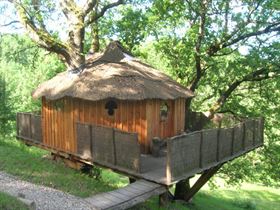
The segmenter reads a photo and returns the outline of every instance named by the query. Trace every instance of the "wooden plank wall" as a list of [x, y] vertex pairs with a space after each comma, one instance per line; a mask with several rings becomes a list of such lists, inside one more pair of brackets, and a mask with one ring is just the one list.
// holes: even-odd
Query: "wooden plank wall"
[[117, 101], [118, 108], [116, 109], [113, 116], [109, 116], [105, 107], [106, 100], [95, 102], [72, 98], [65, 98], [55, 101], [48, 101], [43, 98], [42, 112], [44, 132], [44, 142], [45, 144], [63, 151], [77, 153], [76, 130], [75, 123], [78, 122], [113, 127], [128, 132], [137, 132], [139, 141], [142, 147], [142, 151], [145, 151], [145, 145], [148, 145], [147, 140], [147, 132], [146, 109], [146, 101]]
[[78, 119], [75, 112], [73, 100], [70, 100], [66, 98], [61, 99], [57, 101], [49, 101], [44, 98], [42, 100], [42, 121], [43, 129], [43, 143], [48, 146], [57, 150], [62, 151], [75, 153], [77, 152], [76, 139], [76, 126], [73, 119]]
[[178, 99], [174, 101], [170, 100], [166, 101], [169, 107], [168, 118], [164, 122], [160, 118], [160, 106], [165, 101], [156, 99], [139, 101], [124, 101], [116, 100], [118, 108], [117, 107], [113, 116], [109, 116], [105, 107], [106, 100], [98, 101], [90, 101], [67, 97], [62, 99], [54, 101], [47, 100], [43, 97], [42, 102], [42, 108], [44, 145], [45, 144], [62, 151], [77, 153], [76, 131], [75, 122], [88, 123], [88, 124], [101, 125], [112, 127], [128, 132], [133, 132], [138, 133], [138, 137], [142, 153], [149, 153], [151, 139], [154, 137], [167, 138], [178, 134], [184, 130], [185, 103], [185, 99]]
[[177, 135], [183, 132], [185, 127], [185, 101], [187, 101], [183, 98], [180, 98], [174, 101], [175, 104], [174, 107], [174, 132], [171, 136]]
[[[148, 129], [148, 133], [147, 135], [149, 140], [150, 140], [154, 137], [158, 137], [162, 139], [180, 134], [184, 131], [185, 119], [185, 99], [180, 98], [176, 100], [166, 100], [168, 101], [163, 100], [155, 99], [147, 101], [147, 117]], [[162, 104], [163, 103], [167, 103], [169, 109], [167, 119], [165, 120], [161, 120], [160, 113], [160, 108]]]

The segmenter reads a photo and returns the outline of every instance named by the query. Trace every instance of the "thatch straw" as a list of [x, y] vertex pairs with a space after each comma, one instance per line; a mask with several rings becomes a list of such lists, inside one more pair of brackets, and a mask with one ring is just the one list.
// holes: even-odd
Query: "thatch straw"
[[62, 98], [67, 96], [94, 101], [110, 98], [114, 98], [122, 100], [133, 100], [156, 99], [165, 99], [188, 98], [194, 96], [192, 92], [175, 81], [168, 76], [146, 64], [144, 64], [130, 54], [121, 47], [118, 42], [111, 42], [103, 54], [99, 54], [95, 55], [94, 59], [91, 59], [80, 74], [73, 74], [68, 71], [60, 73], [53, 78], [43, 83], [33, 92], [32, 96], [35, 98], [39, 98], [44, 96], [48, 99], [53, 100]]

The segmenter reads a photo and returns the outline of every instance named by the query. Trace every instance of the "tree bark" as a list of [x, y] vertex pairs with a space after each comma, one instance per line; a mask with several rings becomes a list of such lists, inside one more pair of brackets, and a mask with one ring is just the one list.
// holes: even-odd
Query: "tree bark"
[[[91, 50], [94, 54], [95, 53], [100, 51], [100, 47], [99, 34], [99, 28], [98, 21], [96, 20], [92, 23], [91, 32], [92, 37]], [[97, 11], [96, 12], [97, 14]]]
[[85, 36], [85, 28], [90, 27], [93, 23], [93, 46], [94, 52], [99, 51], [98, 23], [98, 19], [102, 17], [106, 12], [108, 10], [112, 8], [125, 3], [125, 0], [118, 0], [103, 6], [100, 10], [98, 9], [99, 5], [97, 0], [87, 0], [83, 8], [77, 5], [76, 0], [60, 0], [59, 2], [60, 6], [69, 26], [68, 31], [68, 39], [66, 42], [62, 42], [58, 37], [54, 37], [47, 29], [44, 22], [44, 16], [41, 14], [39, 1], [31, 1], [31, 7], [36, 11], [36, 15], [29, 11], [30, 5], [19, 0], [7, 0], [14, 4], [19, 16], [20, 21], [32, 39], [41, 47], [49, 51], [58, 55], [62, 62], [66, 64], [69, 70], [74, 70], [81, 71], [85, 62], [84, 42]]
[[174, 196], [175, 200], [185, 200], [185, 196], [190, 189], [190, 184], [189, 180], [190, 180], [189, 178], [178, 182], [176, 185], [175, 192]]
[[60, 0], [60, 5], [69, 25], [68, 44], [69, 49], [70, 59], [67, 63], [69, 63], [69, 69], [74, 69], [79, 68], [85, 63], [84, 46], [84, 42], [85, 28], [84, 23], [85, 15], [83, 10], [76, 4], [74, 0]]

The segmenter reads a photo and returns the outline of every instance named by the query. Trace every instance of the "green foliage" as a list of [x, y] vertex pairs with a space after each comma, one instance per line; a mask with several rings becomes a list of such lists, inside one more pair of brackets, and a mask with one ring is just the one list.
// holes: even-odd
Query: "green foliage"
[[2, 35], [0, 45], [0, 73], [1, 77], [0, 80], [1, 86], [0, 93], [1, 101], [0, 116], [5, 116], [5, 119], [1, 120], [1, 125], [6, 125], [5, 135], [11, 135], [11, 129], [14, 125], [16, 113], [26, 111], [40, 111], [41, 103], [39, 100], [33, 100], [31, 96], [32, 91], [42, 82], [52, 77], [56, 74], [64, 69], [64, 65], [60, 63], [56, 56], [49, 54], [45, 51], [37, 47], [29, 38], [15, 35]]
[[[219, 175], [225, 179], [228, 184], [235, 184], [245, 181], [260, 182], [267, 185], [279, 185], [280, 181], [280, 155], [279, 150], [280, 144], [279, 131], [280, 111], [279, 107], [280, 91], [279, 63], [280, 58], [279, 31], [263, 35], [253, 36], [231, 44], [243, 36], [264, 29], [271, 22], [279, 23], [280, 15], [276, 5], [269, 1], [241, 1], [237, 2], [231, 1], [212, 1], [207, 7], [204, 32], [202, 38], [199, 54], [196, 50], [200, 31], [201, 11], [205, 5], [200, 4], [201, 1], [164, 1], [154, 0], [146, 13], [148, 20], [147, 26], [144, 30], [149, 32], [149, 42], [145, 41], [139, 49], [141, 57], [154, 66], [162, 69], [168, 73], [175, 79], [186, 86], [190, 86], [197, 76], [197, 64], [196, 55], [200, 60], [200, 64], [204, 72], [195, 90], [196, 96], [190, 105], [194, 111], [209, 111], [221, 96], [230, 86], [233, 82], [241, 80], [250, 73], [261, 69], [267, 69], [267, 73], [263, 75], [272, 78], [266, 80], [244, 81], [232, 92], [226, 102], [219, 111], [233, 113], [234, 115], [252, 117], [265, 116], [265, 146], [225, 165], [220, 171]], [[241, 53], [241, 46], [248, 50]], [[226, 42], [227, 47], [219, 49]], [[226, 16], [231, 17], [225, 22]], [[218, 49], [216, 53], [210, 54]]]
[[0, 209], [11, 210], [27, 210], [29, 209], [28, 206], [23, 203], [17, 199], [11, 196], [4, 193], [0, 192]]
[[100, 180], [101, 178], [102, 173], [102, 169], [100, 167], [93, 165], [95, 166], [85, 165], [84, 165], [81, 170], [81, 172], [87, 174], [88, 176], [97, 180]]
[[[117, 18], [113, 12], [109, 13], [109, 17], [105, 19], [100, 23], [102, 31], [103, 37], [117, 37], [124, 45], [127, 49], [131, 51], [135, 49], [144, 39], [147, 36], [146, 27], [148, 23], [148, 19], [144, 14], [142, 9], [138, 9], [131, 6], [127, 6], [127, 7], [119, 9], [118, 14], [119, 18]], [[108, 27], [102, 27], [102, 25], [106, 25]]]
[[240, 207], [241, 209], [250, 210], [255, 210], [257, 209], [256, 204], [250, 201], [246, 200], [236, 200], [235, 202], [236, 206]]
[[0, 136], [4, 133], [6, 133], [9, 129], [9, 125], [8, 121], [12, 119], [12, 115], [11, 111], [12, 107], [12, 104], [8, 103], [10, 102], [8, 95], [10, 94], [6, 91], [6, 86], [7, 86], [6, 82], [3, 76], [1, 74], [0, 77], [0, 123], [1, 121], [0, 128]]
[[[208, 4], [203, 4], [199, 1], [163, 0], [150, 0], [142, 1], [132, 0], [132, 4], [110, 10], [99, 21], [99, 27], [102, 49], [109, 39], [120, 39], [125, 46], [153, 66], [166, 72], [176, 80], [186, 86], [191, 86], [197, 75], [197, 57], [199, 57], [203, 72], [195, 90], [196, 97], [191, 103], [191, 108], [196, 111], [209, 111], [233, 82], [242, 80], [248, 74], [260, 69], [267, 69], [266, 74], [262, 75], [272, 77], [266, 80], [244, 81], [231, 93], [226, 102], [218, 111], [223, 112], [229, 112], [239, 116], [255, 117], [260, 115], [265, 117], [265, 146], [225, 165], [219, 173], [228, 183], [239, 183], [243, 181], [249, 181], [260, 182], [266, 185], [279, 185], [280, 181], [280, 110], [279, 106], [280, 100], [279, 62], [280, 58], [279, 30], [262, 35], [253, 36], [236, 41], [248, 34], [264, 30], [272, 22], [278, 24], [280, 20], [279, 1], [224, 1], [212, 1]], [[2, 119], [0, 128], [14, 121], [15, 113], [19, 111], [34, 111], [40, 109], [40, 102], [31, 99], [30, 93], [39, 83], [51, 77], [58, 72], [62, 71], [64, 67], [55, 56], [47, 54], [25, 37], [6, 35], [1, 37], [0, 50], [0, 88], [0, 97], [5, 99], [0, 101], [0, 115]], [[35, 14], [35, 24], [40, 24], [40, 15], [46, 16], [51, 13], [55, 5], [46, 0], [41, 7], [50, 8], [45, 14]], [[207, 11], [199, 51], [198, 44], [202, 17], [201, 13], [207, 6]], [[91, 38], [88, 33], [84, 44], [90, 49]], [[240, 51], [241, 47], [248, 49], [244, 52]]]

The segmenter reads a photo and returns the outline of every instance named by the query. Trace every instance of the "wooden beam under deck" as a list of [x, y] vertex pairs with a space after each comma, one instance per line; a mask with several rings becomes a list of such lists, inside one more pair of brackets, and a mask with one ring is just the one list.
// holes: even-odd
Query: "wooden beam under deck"
[[219, 164], [221, 165], [218, 165], [205, 171], [201, 174], [199, 178], [195, 183], [184, 196], [184, 200], [188, 202], [205, 184], [209, 181], [211, 177], [213, 177], [222, 166], [224, 164]]

